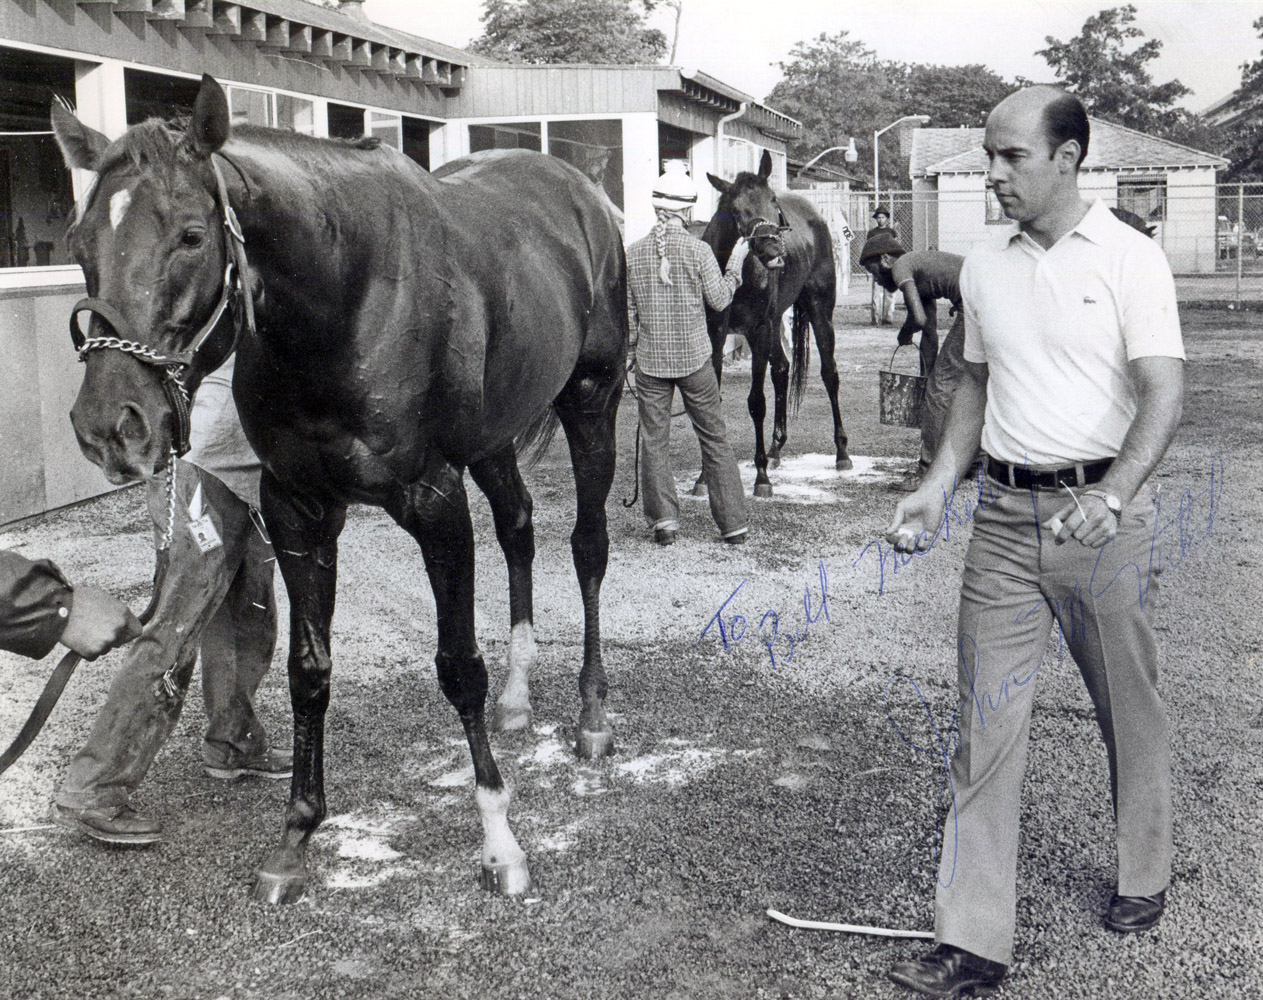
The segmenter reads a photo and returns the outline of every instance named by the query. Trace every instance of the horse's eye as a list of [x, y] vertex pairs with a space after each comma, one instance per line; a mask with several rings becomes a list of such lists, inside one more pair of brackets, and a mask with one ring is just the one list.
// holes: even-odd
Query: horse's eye
[[194, 248], [200, 247], [204, 241], [205, 235], [205, 231], [197, 228], [192, 228], [184, 231], [182, 238], [182, 243], [185, 247]]

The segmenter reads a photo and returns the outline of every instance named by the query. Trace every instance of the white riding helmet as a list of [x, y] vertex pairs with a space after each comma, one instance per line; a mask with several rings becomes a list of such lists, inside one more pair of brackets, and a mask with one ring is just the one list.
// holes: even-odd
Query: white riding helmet
[[653, 188], [651, 201], [654, 208], [670, 211], [683, 211], [691, 208], [696, 204], [698, 196], [696, 187], [683, 161], [669, 161]]

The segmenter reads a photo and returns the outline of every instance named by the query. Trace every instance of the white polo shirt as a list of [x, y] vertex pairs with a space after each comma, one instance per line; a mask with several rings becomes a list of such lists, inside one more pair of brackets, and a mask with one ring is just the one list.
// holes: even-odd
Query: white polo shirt
[[1075, 228], [1047, 251], [1021, 231], [987, 243], [968, 253], [959, 278], [965, 323], [965, 360], [988, 364], [989, 376], [982, 448], [999, 461], [1036, 466], [1060, 466], [1116, 456], [1136, 413], [1136, 397], [1126, 363], [1146, 355], [1184, 358], [1173, 277], [1160, 245], [1119, 220], [1098, 199]]

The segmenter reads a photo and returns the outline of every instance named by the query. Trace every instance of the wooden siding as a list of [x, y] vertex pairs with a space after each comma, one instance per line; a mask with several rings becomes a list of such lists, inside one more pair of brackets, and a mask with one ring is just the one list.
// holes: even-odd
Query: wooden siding
[[474, 66], [469, 68], [466, 84], [461, 93], [449, 99], [446, 112], [450, 117], [465, 119], [493, 118], [511, 120], [517, 117], [586, 114], [616, 114], [657, 111], [657, 88], [671, 78], [672, 71], [665, 68], [614, 66]]
[[111, 4], [82, 4], [67, 0], [32, 0], [18, 4], [7, 0], [0, 4], [0, 46], [11, 41], [139, 64], [148, 69], [197, 74], [207, 72], [219, 79], [421, 115], [448, 117], [450, 100], [435, 86], [425, 85], [406, 76], [361, 71], [331, 62], [312, 61], [278, 48], [266, 48], [238, 36], [182, 27], [170, 21], [148, 19], [143, 15], [118, 15]]

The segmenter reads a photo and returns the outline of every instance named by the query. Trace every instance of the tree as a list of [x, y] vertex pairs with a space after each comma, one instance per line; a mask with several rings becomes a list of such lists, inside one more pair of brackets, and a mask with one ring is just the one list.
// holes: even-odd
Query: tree
[[[1222, 153], [1232, 161], [1227, 175], [1230, 180], [1252, 180], [1263, 179], [1263, 54], [1257, 60], [1242, 64], [1242, 83], [1234, 95], [1235, 115], [1224, 128], [1226, 149]], [[1252, 23], [1255, 30], [1263, 40], [1263, 16]]]
[[899, 110], [904, 114], [925, 114], [931, 118], [926, 127], [939, 128], [982, 127], [989, 112], [1003, 99], [1017, 90], [1017, 84], [1008, 82], [983, 65], [945, 66], [914, 64], [903, 66], [890, 64], [890, 75], [899, 79]]
[[1046, 35], [1047, 47], [1034, 53], [1043, 57], [1069, 90], [1082, 100], [1090, 114], [1143, 132], [1163, 136], [1187, 123], [1186, 116], [1173, 107], [1174, 102], [1192, 92], [1178, 80], [1156, 85], [1145, 65], [1158, 57], [1163, 43], [1158, 39], [1151, 39], [1128, 51], [1129, 43], [1144, 38], [1144, 32], [1133, 25], [1136, 15], [1135, 5], [1106, 9], [1087, 19], [1079, 35], [1065, 42]]
[[548, 63], [656, 63], [667, 53], [668, 41], [661, 31], [646, 27], [644, 18], [657, 4], [657, 0], [484, 0], [482, 19], [485, 33], [468, 46], [471, 51], [511, 62], [539, 64]]
[[[788, 61], [778, 64], [784, 75], [765, 99], [769, 105], [799, 120], [805, 128], [801, 138], [790, 144], [790, 156], [804, 161], [829, 146], [845, 146], [850, 137], [855, 137], [861, 160], [854, 168], [858, 173], [872, 173], [871, 132], [900, 117], [898, 88], [889, 65], [879, 62], [875, 53], [844, 30], [832, 35], [824, 33], [809, 41], [795, 44]], [[899, 165], [895, 156], [883, 161], [883, 178], [899, 184]]]

